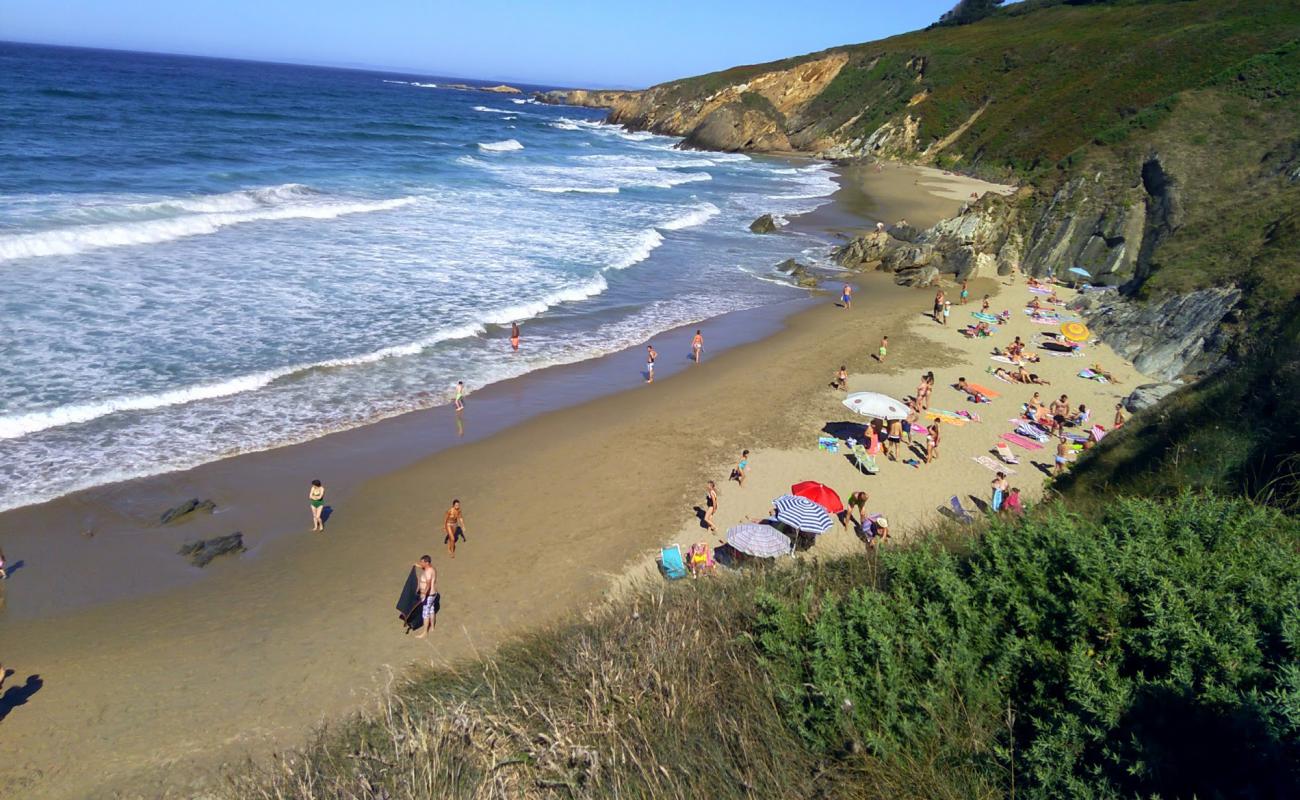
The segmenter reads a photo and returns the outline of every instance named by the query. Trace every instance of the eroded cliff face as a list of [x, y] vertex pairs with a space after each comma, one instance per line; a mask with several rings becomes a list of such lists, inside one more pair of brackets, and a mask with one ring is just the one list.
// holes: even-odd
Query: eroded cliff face
[[684, 90], [682, 83], [669, 83], [636, 92], [574, 90], [549, 92], [537, 96], [546, 102], [610, 109], [608, 121], [635, 129], [682, 137], [690, 147], [726, 151], [779, 152], [806, 148], [808, 142], [792, 143], [787, 130], [787, 121], [802, 112], [836, 76], [848, 59], [844, 54], [833, 54], [804, 62], [788, 69], [765, 72], [746, 80], [723, 84], [708, 95], [698, 96]]

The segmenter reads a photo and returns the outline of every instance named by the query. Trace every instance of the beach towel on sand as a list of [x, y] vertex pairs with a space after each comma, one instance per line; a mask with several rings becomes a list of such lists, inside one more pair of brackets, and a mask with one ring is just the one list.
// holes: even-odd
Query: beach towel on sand
[[1004, 440], [1028, 450], [1038, 450], [1042, 449], [1043, 445], [1032, 439], [1013, 433], [1005, 433], [1000, 436]]
[[423, 615], [422, 602], [419, 594], [417, 570], [413, 566], [400, 593], [396, 608], [402, 621], [411, 630], [417, 630], [423, 626]]
[[1008, 357], [1001, 355], [994, 355], [989, 358], [996, 362], [1012, 365], [1016, 365], [1017, 362], [1014, 361]]
[[996, 473], [1001, 472], [1007, 475], [1014, 475], [1015, 471], [1008, 466], [996, 460], [989, 456], [983, 455], [971, 457], [973, 461]]
[[1088, 379], [1095, 380], [1101, 383], [1108, 383], [1109, 381], [1102, 375], [1091, 370], [1085, 368], [1078, 373], [1078, 376]]
[[981, 312], [971, 312], [973, 317], [981, 321], [992, 323], [996, 323], [1001, 321], [999, 317], [989, 314]]
[[987, 397], [994, 398], [1000, 397], [1000, 392], [994, 391], [980, 385], [968, 382], [967, 387], [971, 390]]

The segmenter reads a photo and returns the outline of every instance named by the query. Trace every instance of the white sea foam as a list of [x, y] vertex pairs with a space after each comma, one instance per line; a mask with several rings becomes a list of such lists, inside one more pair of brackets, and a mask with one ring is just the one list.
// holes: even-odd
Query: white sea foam
[[0, 261], [24, 258], [75, 254], [101, 248], [162, 243], [188, 237], [211, 234], [227, 227], [251, 222], [296, 219], [331, 219], [347, 215], [391, 210], [416, 202], [416, 196], [368, 202], [322, 199], [294, 183], [266, 190], [126, 206], [112, 213], [128, 216], [145, 211], [156, 214], [169, 210], [184, 212], [179, 215], [105, 223], [76, 225], [38, 232], [0, 236]]
[[407, 85], [420, 88], [438, 88], [438, 85], [434, 83], [427, 83], [393, 80], [388, 80], [386, 79], [381, 82], [393, 84]]
[[517, 113], [516, 111], [510, 110], [500, 109], [482, 106], [474, 106], [473, 110], [486, 113], [511, 114]]
[[511, 102], [515, 104], [525, 104], [529, 101], [526, 99], [512, 99]]
[[563, 130], [581, 130], [580, 126], [572, 122], [561, 120], [562, 121], [546, 123], [551, 127]]
[[478, 147], [483, 151], [494, 152], [516, 151], [524, 149], [523, 145], [515, 139], [509, 139], [501, 141], [488, 143], [478, 143]]
[[656, 230], [652, 228], [643, 231], [635, 242], [622, 257], [610, 264], [610, 269], [620, 270], [628, 268], [648, 258], [652, 252], [664, 242], [663, 236]]
[[561, 186], [535, 186], [530, 188], [536, 191], [551, 193], [583, 193], [606, 194], [618, 194], [620, 191], [619, 187], [615, 186], [581, 187]]
[[720, 213], [720, 209], [712, 203], [705, 202], [686, 213], [658, 227], [667, 230], [679, 230], [694, 227], [702, 224]]

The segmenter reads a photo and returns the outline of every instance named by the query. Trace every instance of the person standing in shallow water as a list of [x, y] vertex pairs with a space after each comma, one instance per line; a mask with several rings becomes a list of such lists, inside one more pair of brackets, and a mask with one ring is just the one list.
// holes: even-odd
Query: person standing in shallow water
[[323, 512], [325, 491], [321, 480], [317, 479], [312, 481], [309, 491], [309, 500], [313, 521], [313, 531], [323, 531]]
[[653, 382], [654, 378], [654, 366], [657, 359], [657, 353], [652, 345], [647, 345], [647, 361], [646, 365], [647, 383]]
[[513, 350], [518, 351], [520, 343], [520, 329], [517, 322], [512, 322], [510, 340]]
[[692, 340], [692, 352], [694, 361], [696, 364], [700, 363], [702, 356], [703, 342], [702, 331], [698, 329], [697, 330]]
[[457, 412], [462, 412], [464, 409], [464, 405], [465, 387], [463, 381], [458, 381], [455, 388], [454, 407]]

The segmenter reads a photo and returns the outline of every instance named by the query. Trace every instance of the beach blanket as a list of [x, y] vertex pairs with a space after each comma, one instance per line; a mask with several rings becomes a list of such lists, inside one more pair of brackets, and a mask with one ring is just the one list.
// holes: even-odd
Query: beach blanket
[[1045, 325], [1058, 325], [1062, 323], [1061, 319], [1057, 317], [1046, 317], [1039, 315], [1034, 315], [1030, 317], [1030, 321], [1036, 324]]
[[404, 625], [411, 630], [419, 630], [423, 624], [423, 614], [421, 598], [419, 594], [417, 570], [412, 566], [397, 602], [396, 608]]
[[1079, 371], [1078, 376], [1081, 377], [1097, 381], [1104, 384], [1109, 382], [1104, 376], [1090, 369], [1086, 368]]
[[996, 473], [1001, 472], [1007, 475], [1015, 475], [1015, 470], [989, 456], [983, 455], [971, 457], [973, 461]]
[[1041, 442], [1045, 442], [1049, 436], [1035, 426], [1028, 423], [1021, 423], [1015, 430], [1016, 434]]
[[1016, 365], [1016, 362], [1006, 356], [1000, 355], [990, 356], [990, 359], [996, 362], [1012, 365]]
[[1013, 433], [1005, 433], [999, 438], [1028, 450], [1037, 450], [1042, 449], [1042, 445], [1032, 439]]
[[999, 317], [997, 316], [981, 312], [972, 312], [971, 315], [978, 320], [991, 323], [996, 323], [1001, 321]]
[[972, 390], [991, 398], [997, 398], [1001, 396], [1000, 392], [994, 391], [980, 385], [968, 382], [967, 386]]
[[969, 421], [965, 418], [934, 411], [925, 411], [924, 416], [930, 419], [941, 420], [951, 425], [960, 427], [965, 425]]
[[1053, 290], [1048, 288], [1042, 287], [1029, 287], [1028, 290], [1029, 292], [1042, 295], [1051, 295]]
[[1107, 432], [1101, 425], [1094, 425], [1091, 429], [1092, 434], [1097, 441], [1101, 441], [1103, 439]]

